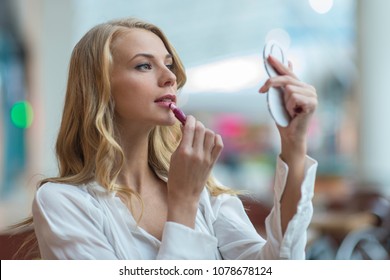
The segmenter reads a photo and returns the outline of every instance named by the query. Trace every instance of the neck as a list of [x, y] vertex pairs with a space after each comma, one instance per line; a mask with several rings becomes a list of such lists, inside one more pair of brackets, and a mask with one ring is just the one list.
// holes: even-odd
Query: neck
[[126, 128], [126, 132], [120, 131], [120, 139], [125, 158], [124, 159], [124, 164], [121, 172], [118, 177], [118, 183], [128, 187], [140, 193], [142, 193], [144, 186], [149, 186], [157, 178], [153, 171], [148, 164], [148, 138], [151, 130], [140, 133], [139, 129], [132, 132]]

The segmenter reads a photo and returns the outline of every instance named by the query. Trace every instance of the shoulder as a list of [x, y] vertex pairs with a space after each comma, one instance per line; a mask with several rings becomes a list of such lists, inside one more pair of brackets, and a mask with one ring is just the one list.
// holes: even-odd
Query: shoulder
[[67, 184], [48, 182], [39, 187], [34, 198], [39, 201], [46, 200], [55, 200], [67, 198], [67, 199], [74, 198], [85, 198], [89, 195], [82, 186], [78, 186]]
[[87, 191], [85, 186], [79, 186], [67, 184], [48, 182], [39, 187], [35, 195], [33, 203], [33, 208], [39, 208], [42, 210], [46, 209], [47, 210], [56, 211], [71, 210], [88, 211], [92, 208], [95, 208], [94, 198]]

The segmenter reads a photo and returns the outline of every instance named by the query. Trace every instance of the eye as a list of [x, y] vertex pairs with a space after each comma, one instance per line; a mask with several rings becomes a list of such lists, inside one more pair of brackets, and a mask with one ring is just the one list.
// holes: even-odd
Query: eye
[[172, 71], [174, 68], [174, 64], [173, 63], [171, 64], [167, 64], [166, 67], [170, 70]]
[[150, 70], [152, 69], [152, 67], [150, 63], [142, 63], [144, 64], [140, 64], [136, 66], [136, 69], [143, 71]]

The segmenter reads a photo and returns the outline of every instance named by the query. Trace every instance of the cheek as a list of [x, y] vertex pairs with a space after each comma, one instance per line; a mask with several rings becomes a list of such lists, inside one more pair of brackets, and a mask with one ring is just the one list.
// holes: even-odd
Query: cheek
[[131, 84], [123, 80], [119, 80], [117, 79], [111, 82], [111, 92], [112, 96], [115, 106], [115, 110], [116, 114], [123, 117], [126, 112], [131, 112], [133, 108], [129, 108], [133, 102], [134, 96], [134, 92], [132, 89]]
[[139, 118], [146, 107], [149, 101], [146, 94], [147, 88], [143, 84], [138, 81], [134, 82], [128, 79], [120, 80], [122, 81], [117, 80], [111, 84], [111, 91], [114, 103], [115, 103], [115, 111], [117, 115], [121, 118], [130, 120]]
[[137, 95], [142, 94], [142, 92], [147, 91], [148, 84], [149, 84], [147, 80], [146, 80], [141, 76], [133, 75], [125, 73], [121, 73], [112, 77], [111, 78], [111, 90], [114, 97], [114, 98], [118, 97], [119, 98], [125, 96], [129, 97], [130, 94]]
[[116, 114], [122, 117], [128, 116], [126, 117], [128, 117], [133, 114], [136, 109], [136, 98], [134, 97], [134, 93], [129, 90], [127, 92], [125, 91], [120, 92], [118, 91], [113, 91], [112, 96], [113, 94], [113, 99], [115, 106], [115, 110]]
[[128, 102], [130, 100], [136, 96], [139, 89], [139, 88], [136, 82], [135, 84], [132, 79], [122, 75], [122, 76], [112, 78], [111, 81], [111, 93], [114, 100], [116, 104], [120, 104]]

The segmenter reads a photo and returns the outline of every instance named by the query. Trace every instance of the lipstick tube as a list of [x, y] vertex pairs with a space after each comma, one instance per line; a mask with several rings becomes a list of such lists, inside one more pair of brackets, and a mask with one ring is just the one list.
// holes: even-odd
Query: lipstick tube
[[175, 104], [171, 103], [169, 105], [170, 110], [171, 109], [175, 116], [182, 124], [184, 127], [186, 120], [186, 116], [182, 110], [178, 108]]

